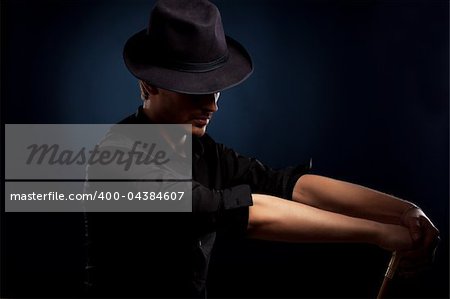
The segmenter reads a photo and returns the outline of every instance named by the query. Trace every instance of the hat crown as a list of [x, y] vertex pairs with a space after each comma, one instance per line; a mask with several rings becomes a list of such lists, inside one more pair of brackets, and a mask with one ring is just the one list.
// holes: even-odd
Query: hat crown
[[152, 46], [158, 53], [158, 58], [166, 61], [192, 63], [207, 63], [224, 58], [228, 53], [226, 40], [222, 24], [220, 13], [215, 5], [205, 0], [163, 0], [158, 1], [152, 12], [147, 30], [147, 34], [151, 42]]
[[136, 33], [127, 40], [123, 52], [124, 61], [129, 71], [136, 77], [151, 84], [156, 87], [181, 93], [194, 94], [209, 94], [226, 89], [241, 83], [252, 73], [253, 67], [251, 58], [243, 46], [232, 38], [224, 34], [220, 13], [215, 5], [205, 0], [159, 0], [153, 8], [147, 28]]

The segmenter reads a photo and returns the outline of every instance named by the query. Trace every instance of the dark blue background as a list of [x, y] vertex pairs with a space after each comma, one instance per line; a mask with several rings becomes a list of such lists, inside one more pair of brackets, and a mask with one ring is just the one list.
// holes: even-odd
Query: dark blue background
[[[315, 173], [363, 184], [418, 203], [441, 230], [442, 240], [435, 265], [419, 277], [408, 281], [395, 279], [389, 294], [399, 297], [448, 297], [449, 116], [448, 85], [448, 1], [215, 1], [221, 11], [226, 32], [245, 46], [254, 58], [255, 72], [245, 83], [222, 94], [218, 111], [208, 131], [217, 140], [244, 154], [256, 157], [275, 168], [303, 162], [312, 157]], [[133, 112], [140, 103], [137, 82], [122, 63], [122, 48], [128, 37], [146, 26], [152, 1], [30, 1], [2, 1], [2, 123], [114, 123]], [[219, 240], [211, 267], [210, 296], [234, 297], [375, 297], [390, 255], [373, 246], [353, 244], [281, 244], [257, 241], [228, 242]], [[10, 297], [25, 295], [78, 294], [76, 289], [71, 289], [79, 270], [79, 231], [66, 222], [72, 214], [11, 214], [2, 214], [2, 295]]]

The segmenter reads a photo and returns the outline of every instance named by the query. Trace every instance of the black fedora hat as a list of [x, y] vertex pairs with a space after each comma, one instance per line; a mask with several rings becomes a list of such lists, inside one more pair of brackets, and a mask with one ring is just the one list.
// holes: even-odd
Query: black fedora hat
[[253, 70], [251, 58], [242, 45], [224, 34], [220, 13], [215, 5], [205, 0], [159, 0], [152, 11], [148, 28], [137, 33], [128, 40], [124, 48], [124, 60], [130, 72], [136, 77], [157, 87], [181, 93], [196, 94], [206, 94], [224, 90], [240, 83], [250, 76]]

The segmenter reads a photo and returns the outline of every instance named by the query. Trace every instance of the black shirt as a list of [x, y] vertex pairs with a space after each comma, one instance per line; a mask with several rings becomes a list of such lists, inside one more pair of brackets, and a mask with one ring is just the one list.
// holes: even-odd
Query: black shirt
[[[252, 205], [252, 193], [270, 194], [287, 199], [291, 199], [293, 188], [298, 178], [309, 170], [309, 166], [290, 167], [282, 170], [275, 170], [252, 158], [247, 158], [224, 146], [215, 142], [208, 134], [201, 137], [193, 137], [192, 178], [192, 213], [88, 213], [89, 261], [87, 282], [92, 296], [133, 297], [206, 297], [206, 281], [209, 261], [217, 232], [224, 232], [237, 236], [245, 236], [248, 223], [248, 207]], [[137, 112], [121, 121], [120, 124], [142, 124], [151, 122], [139, 107]]]

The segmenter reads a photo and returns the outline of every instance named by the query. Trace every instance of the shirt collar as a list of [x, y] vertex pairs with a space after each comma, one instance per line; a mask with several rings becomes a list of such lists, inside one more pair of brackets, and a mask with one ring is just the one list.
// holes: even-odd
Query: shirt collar
[[[201, 137], [193, 136], [192, 137], [192, 149], [194, 154], [199, 156], [203, 155], [204, 151], [204, 147], [201, 141]], [[143, 106], [141, 105], [140, 105], [137, 110], [135, 114], [136, 119], [137, 123], [147, 123], [149, 124], [154, 123], [145, 113], [143, 110]]]
[[150, 124], [154, 122], [145, 114], [143, 110], [143, 106], [141, 105], [140, 105], [137, 110], [135, 114], [135, 116], [138, 124], [139, 123], [148, 123]]

